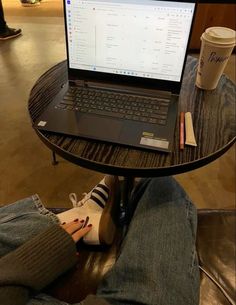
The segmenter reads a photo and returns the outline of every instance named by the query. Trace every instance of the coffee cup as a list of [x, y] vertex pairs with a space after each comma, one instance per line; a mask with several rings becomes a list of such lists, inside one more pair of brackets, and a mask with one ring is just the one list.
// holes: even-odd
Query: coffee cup
[[222, 74], [235, 45], [236, 38], [235, 36], [236, 32], [231, 29], [223, 27], [210, 27], [202, 34], [201, 39], [201, 47], [199, 61], [198, 65], [196, 82], [196, 86], [202, 89], [208, 90], [212, 90], [216, 88], [220, 78]]

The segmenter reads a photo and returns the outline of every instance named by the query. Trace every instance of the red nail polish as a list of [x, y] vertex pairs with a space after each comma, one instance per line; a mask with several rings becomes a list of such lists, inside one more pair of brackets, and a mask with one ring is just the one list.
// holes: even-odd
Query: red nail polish
[[65, 225], [66, 223], [67, 222], [63, 222], [62, 225]]
[[74, 222], [78, 222], [79, 219], [75, 219]]
[[81, 220], [80, 223], [84, 223], [84, 220]]
[[88, 227], [92, 227], [92, 224], [89, 224]]

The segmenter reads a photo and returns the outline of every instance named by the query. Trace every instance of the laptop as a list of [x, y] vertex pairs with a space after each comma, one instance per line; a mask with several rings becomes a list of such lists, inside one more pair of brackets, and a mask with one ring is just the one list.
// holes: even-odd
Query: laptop
[[191, 30], [195, 8], [195, 1], [114, 0], [64, 0], [64, 6], [68, 72], [68, 81], [50, 104], [43, 112], [34, 124], [35, 128], [42, 130], [135, 147], [166, 152], [171, 152], [173, 146], [174, 134], [178, 109], [178, 100]]

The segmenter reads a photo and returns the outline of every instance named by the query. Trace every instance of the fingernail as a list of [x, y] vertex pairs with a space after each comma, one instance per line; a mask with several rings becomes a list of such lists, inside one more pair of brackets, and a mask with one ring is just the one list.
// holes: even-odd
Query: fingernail
[[87, 216], [85, 220], [84, 227], [86, 227], [89, 221], [89, 217]]
[[74, 222], [78, 222], [79, 219], [75, 219]]
[[66, 223], [67, 222], [63, 222], [62, 225], [65, 225]]
[[84, 223], [84, 220], [81, 220], [80, 223]]
[[92, 227], [92, 224], [89, 224], [88, 227]]

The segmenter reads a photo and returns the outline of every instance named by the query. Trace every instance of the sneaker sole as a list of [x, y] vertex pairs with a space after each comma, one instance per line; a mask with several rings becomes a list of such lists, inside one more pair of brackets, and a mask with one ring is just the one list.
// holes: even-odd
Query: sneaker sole
[[4, 40], [2, 41], [7, 40], [8, 40], [16, 37], [21, 35], [23, 33], [20, 33], [22, 32], [18, 33], [14, 35], [8, 36], [4, 38], [1, 38], [0, 36], [0, 40]]
[[108, 200], [107, 204], [106, 204], [101, 216], [99, 228], [99, 239], [101, 244], [111, 245], [113, 243], [116, 232], [117, 227], [116, 222], [116, 218], [117, 220], [119, 215], [120, 191], [120, 186], [119, 182], [118, 177], [114, 177], [114, 181], [112, 184], [110, 192], [111, 196]]

